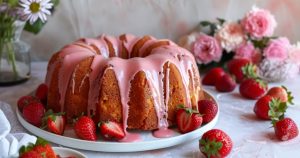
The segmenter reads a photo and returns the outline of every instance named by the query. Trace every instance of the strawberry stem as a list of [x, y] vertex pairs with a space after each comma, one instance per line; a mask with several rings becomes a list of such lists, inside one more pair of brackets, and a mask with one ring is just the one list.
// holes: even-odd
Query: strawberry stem
[[273, 125], [275, 125], [276, 122], [283, 119], [287, 108], [287, 103], [283, 102], [280, 101], [280, 99], [274, 98], [270, 101], [269, 105], [269, 109], [270, 108], [268, 112], [268, 114], [271, 119]]
[[208, 158], [212, 157], [211, 156], [215, 157], [219, 157], [219, 151], [222, 147], [224, 145], [220, 142], [216, 142], [218, 141], [212, 140], [212, 141], [208, 139], [201, 139], [200, 142], [201, 147], [200, 150], [204, 153], [205, 153]]

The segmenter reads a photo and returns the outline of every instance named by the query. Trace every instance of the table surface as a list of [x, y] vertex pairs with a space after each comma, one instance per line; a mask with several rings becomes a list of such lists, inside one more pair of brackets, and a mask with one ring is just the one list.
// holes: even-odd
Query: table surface
[[[256, 118], [255, 114], [253, 112], [253, 108], [255, 101], [251, 100], [247, 100], [241, 97], [238, 92], [238, 88], [236, 88], [234, 92], [228, 93], [218, 93], [213, 87], [205, 86], [203, 87], [212, 94], [218, 100], [220, 108], [220, 118], [215, 128], [221, 129], [227, 133], [232, 138], [234, 145], [232, 152], [228, 157], [237, 158], [251, 158], [255, 157], [272, 158], [278, 158], [293, 157], [300, 154], [300, 136], [292, 140], [284, 142], [278, 141], [275, 137], [273, 130], [269, 121], [262, 121]], [[115, 157], [148, 157], [146, 158], [155, 157], [189, 157], [198, 158], [203, 157], [198, 148], [198, 140], [195, 140], [188, 143], [164, 149], [150, 151], [130, 153], [107, 153], [101, 152], [79, 151], [90, 157]], [[41, 83], [43, 83], [46, 72], [46, 62], [32, 62], [32, 76], [30, 80], [25, 83], [16, 86], [6, 87], [0, 87], [0, 101], [9, 103], [14, 109], [18, 98], [31, 92]], [[273, 83], [269, 84], [269, 87], [284, 85], [293, 92], [295, 105], [289, 107], [286, 116], [295, 120], [296, 124], [300, 127], [300, 81], [300, 75], [296, 79], [287, 81], [282, 83]]]

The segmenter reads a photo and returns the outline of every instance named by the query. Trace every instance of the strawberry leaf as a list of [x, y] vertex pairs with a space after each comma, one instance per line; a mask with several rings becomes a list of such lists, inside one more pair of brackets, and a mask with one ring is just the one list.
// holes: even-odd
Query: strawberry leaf
[[256, 72], [257, 68], [256, 65], [252, 64], [253, 63], [250, 63], [246, 64], [246, 65], [242, 67], [242, 71], [243, 73], [247, 78], [251, 78], [256, 79], [258, 78], [257, 71]]
[[291, 91], [289, 91], [286, 87], [282, 85], [281, 87], [286, 90], [286, 91], [288, 95], [288, 101], [287, 102], [292, 105], [294, 105], [293, 100], [294, 98]]
[[284, 118], [284, 115], [286, 111], [287, 107], [287, 103], [283, 102], [280, 101], [280, 99], [274, 98], [270, 101], [269, 105], [269, 109], [270, 108], [268, 112], [269, 117], [271, 118], [273, 126], [277, 121], [278, 121]]
[[200, 149], [203, 153], [205, 153], [207, 157], [212, 157], [210, 156], [219, 157], [219, 151], [222, 147], [224, 145], [220, 142], [218, 142], [214, 140], [205, 139], [201, 139], [200, 141], [200, 145], [202, 145]]

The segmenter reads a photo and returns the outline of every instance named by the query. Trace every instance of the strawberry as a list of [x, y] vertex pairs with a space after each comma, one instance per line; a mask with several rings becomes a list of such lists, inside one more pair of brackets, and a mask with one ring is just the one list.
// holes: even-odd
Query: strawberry
[[115, 140], [119, 140], [125, 137], [125, 131], [124, 133], [122, 125], [116, 122], [112, 121], [106, 121], [104, 122], [100, 122], [99, 125], [101, 134], [105, 139], [109, 139], [109, 140], [113, 139]]
[[248, 64], [252, 62], [251, 61], [247, 59], [243, 58], [239, 58], [237, 59], [233, 59], [227, 63], [227, 67], [229, 72], [230, 73], [235, 76], [237, 82], [239, 83], [245, 78], [242, 68], [243, 67]]
[[217, 79], [224, 75], [225, 73], [223, 69], [219, 67], [215, 68], [212, 68], [204, 77], [202, 81], [203, 84], [206, 85], [215, 85]]
[[37, 152], [41, 154], [43, 157], [48, 158], [56, 158], [56, 155], [49, 143], [45, 140], [40, 138], [38, 138], [36, 143], [32, 150]]
[[82, 116], [78, 118], [74, 125], [74, 130], [77, 136], [80, 138], [85, 140], [96, 141], [97, 137], [96, 136], [96, 127], [94, 122], [90, 117], [84, 116]]
[[236, 86], [236, 83], [234, 79], [228, 74], [224, 74], [224, 75], [216, 80], [215, 87], [218, 91], [223, 92], [230, 92], [234, 90]]
[[19, 150], [19, 154], [21, 158], [56, 158], [56, 155], [53, 150], [49, 143], [45, 140], [41, 138], [37, 138], [37, 140], [35, 144], [30, 143], [26, 146], [22, 146]]
[[293, 104], [293, 98], [294, 98], [291, 93], [292, 92], [288, 91], [286, 87], [282, 86], [280, 87], [273, 87], [270, 89], [269, 90], [267, 93], [267, 95], [269, 95], [273, 97], [277, 98], [281, 100], [281, 102], [287, 102], [291, 104]]
[[44, 158], [41, 154], [35, 151], [28, 151], [28, 152], [21, 154], [19, 158]]
[[207, 123], [211, 121], [216, 115], [218, 110], [218, 107], [214, 101], [205, 99], [206, 100], [200, 100], [198, 103], [198, 108], [199, 112], [202, 116], [203, 120], [203, 123]]
[[40, 103], [36, 103], [34, 102], [24, 107], [23, 108], [23, 116], [26, 121], [27, 119], [27, 121], [35, 126], [40, 127], [42, 123], [42, 119], [45, 113], [45, 109], [43, 105]]
[[48, 110], [43, 118], [43, 123], [44, 127], [43, 128], [47, 127], [47, 129], [48, 131], [59, 135], [63, 135], [66, 124], [66, 118], [63, 113], [53, 113], [53, 111], [52, 110]]
[[284, 114], [287, 108], [287, 104], [283, 102], [282, 102], [278, 99], [268, 95], [264, 95], [266, 96], [261, 97], [256, 103], [254, 107], [254, 111], [257, 117], [266, 120], [277, 120], [284, 117]]
[[37, 89], [35, 93], [35, 96], [41, 100], [45, 105], [47, 101], [48, 87], [46, 84], [40, 84]]
[[225, 157], [230, 153], [232, 149], [233, 143], [231, 139], [226, 133], [221, 130], [217, 129], [212, 129], [203, 134], [203, 135], [199, 142], [199, 146], [200, 150], [206, 157], [211, 158], [221, 158]]
[[39, 103], [40, 101], [37, 97], [33, 96], [24, 96], [20, 98], [17, 103], [18, 107], [21, 112], [23, 111], [23, 107], [28, 105], [29, 104], [34, 102], [35, 103]]
[[294, 138], [298, 136], [299, 131], [297, 126], [295, 122], [290, 118], [285, 118], [276, 122], [274, 125], [275, 134], [278, 139], [282, 141], [286, 141]]
[[257, 74], [256, 70], [257, 68], [255, 65], [251, 64], [247, 64], [246, 66], [242, 67], [242, 70], [246, 78], [241, 82], [239, 89], [241, 95], [246, 98], [251, 99], [257, 99], [264, 95], [266, 93], [267, 89], [267, 83], [260, 79]]
[[202, 122], [202, 118], [200, 114], [196, 111], [195, 111], [190, 108], [185, 108], [182, 106], [177, 110], [176, 115], [176, 120], [178, 128], [181, 134], [182, 132], [183, 134], [194, 130], [201, 126]]

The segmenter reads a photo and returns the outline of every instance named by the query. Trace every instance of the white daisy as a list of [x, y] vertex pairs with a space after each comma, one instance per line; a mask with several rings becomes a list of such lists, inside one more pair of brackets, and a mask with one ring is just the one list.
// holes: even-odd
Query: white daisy
[[40, 18], [42, 22], [45, 22], [47, 19], [46, 15], [51, 15], [51, 12], [49, 11], [53, 6], [53, 5], [50, 1], [52, 0], [20, 0], [20, 4], [24, 9], [24, 13], [26, 17], [27, 15], [27, 20], [32, 24], [37, 21], [38, 18]]

